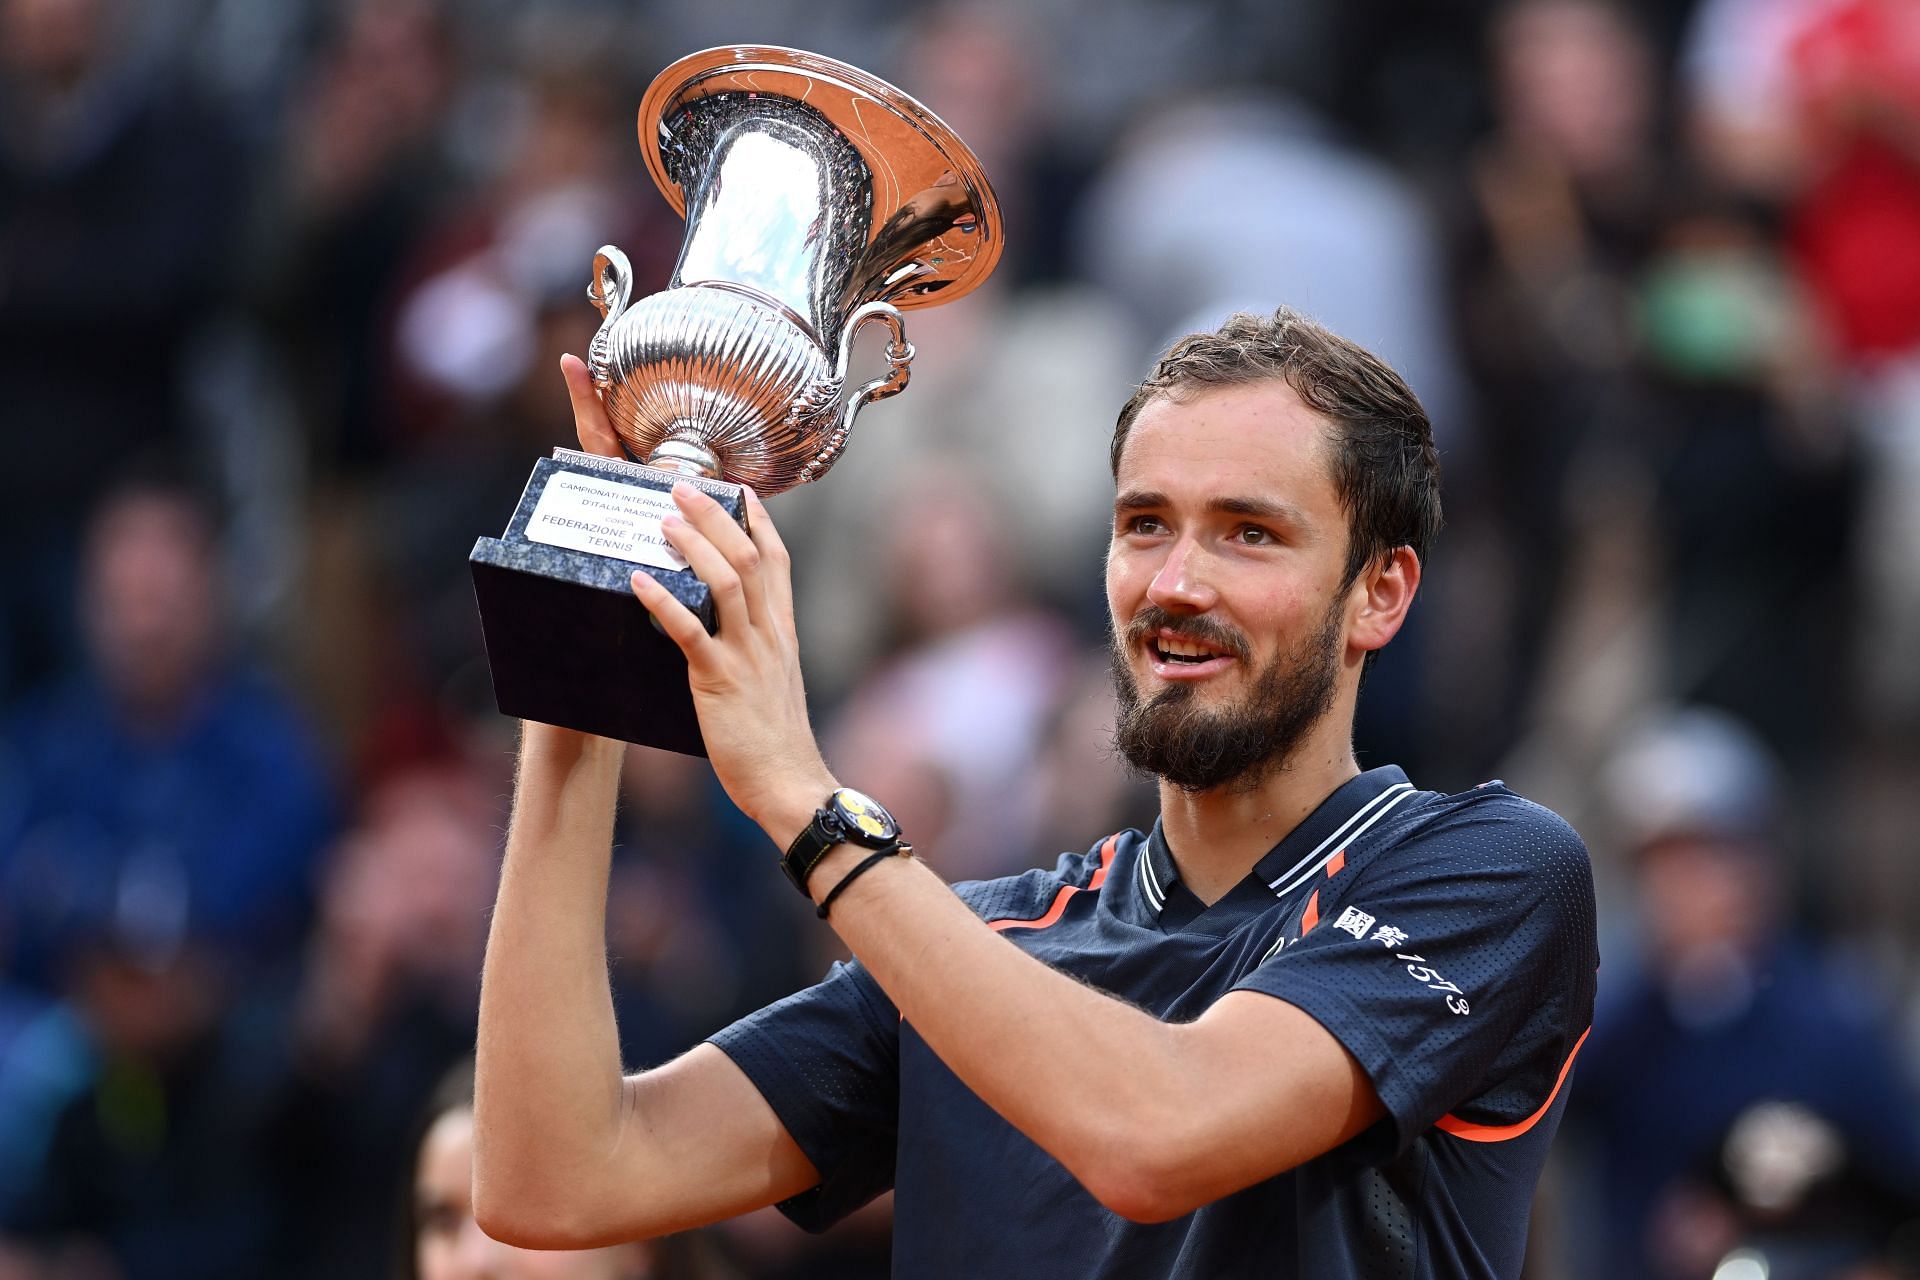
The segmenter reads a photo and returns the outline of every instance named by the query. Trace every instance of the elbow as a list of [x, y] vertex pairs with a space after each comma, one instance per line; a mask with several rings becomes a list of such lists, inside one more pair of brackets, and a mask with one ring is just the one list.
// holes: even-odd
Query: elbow
[[558, 1220], [530, 1198], [522, 1196], [484, 1176], [476, 1169], [473, 1190], [473, 1219], [482, 1232], [494, 1240], [520, 1248], [553, 1249], [570, 1247], [563, 1237], [576, 1233], [579, 1226]]
[[620, 1236], [620, 1226], [585, 1188], [552, 1178], [538, 1180], [503, 1176], [487, 1162], [476, 1157], [472, 1187], [472, 1214], [482, 1233], [499, 1242], [526, 1249], [567, 1250], [591, 1248], [634, 1237], [631, 1229]]
[[1198, 1108], [1163, 1108], [1120, 1133], [1118, 1125], [1083, 1164], [1073, 1170], [1086, 1189], [1108, 1210], [1134, 1223], [1155, 1224], [1177, 1219], [1298, 1162], [1292, 1160], [1279, 1167], [1250, 1164], [1233, 1156], [1234, 1137], [1195, 1112]]
[[472, 1156], [471, 1206], [474, 1223], [491, 1239], [524, 1248], [559, 1247], [545, 1245], [535, 1238], [543, 1236], [548, 1216], [540, 1211], [545, 1198], [529, 1178], [527, 1161], [503, 1160], [490, 1154], [491, 1143], [485, 1140], [485, 1131], [477, 1126]]
[[1132, 1126], [1115, 1125], [1103, 1131], [1070, 1168], [1086, 1190], [1106, 1209], [1134, 1223], [1155, 1224], [1181, 1217], [1216, 1197], [1199, 1189], [1203, 1171], [1198, 1161], [1185, 1158], [1186, 1145], [1179, 1140], [1177, 1126], [1159, 1121]]
[[1149, 1225], [1167, 1222], [1184, 1215], [1197, 1206], [1188, 1206], [1168, 1195], [1159, 1187], [1142, 1183], [1136, 1186], [1117, 1186], [1098, 1195], [1099, 1202], [1111, 1212], [1132, 1223]]
[[1082, 1181], [1090, 1192], [1109, 1211], [1133, 1223], [1154, 1224], [1170, 1221], [1191, 1212], [1208, 1201], [1185, 1192], [1177, 1177], [1151, 1163], [1116, 1168]]
[[483, 1195], [476, 1181], [473, 1208], [474, 1222], [486, 1236], [494, 1240], [521, 1248], [560, 1247], [547, 1245], [543, 1232], [530, 1216], [522, 1214], [514, 1204], [495, 1195]]
[[553, 1250], [577, 1250], [594, 1248], [634, 1237], [631, 1232], [617, 1235], [608, 1223], [568, 1205], [564, 1198], [531, 1199], [485, 1191], [483, 1182], [476, 1177], [472, 1210], [475, 1223], [488, 1238], [522, 1249]]

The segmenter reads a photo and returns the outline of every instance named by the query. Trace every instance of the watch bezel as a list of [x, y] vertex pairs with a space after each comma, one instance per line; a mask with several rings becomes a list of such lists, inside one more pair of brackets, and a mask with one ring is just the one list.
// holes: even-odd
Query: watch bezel
[[[865, 793], [849, 787], [840, 787], [831, 792], [824, 810], [832, 819], [842, 842], [858, 844], [864, 847], [877, 849], [900, 838], [901, 830], [899, 822], [884, 805]], [[885, 825], [884, 833], [876, 834], [868, 831], [859, 821], [863, 811], [869, 816], [875, 816]], [[854, 797], [860, 807], [847, 804], [846, 797]]]

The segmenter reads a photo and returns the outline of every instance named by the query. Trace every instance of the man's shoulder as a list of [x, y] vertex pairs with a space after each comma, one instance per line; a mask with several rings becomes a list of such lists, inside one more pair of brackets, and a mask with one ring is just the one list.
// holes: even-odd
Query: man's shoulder
[[1575, 829], [1558, 813], [1509, 789], [1503, 781], [1493, 780], [1457, 793], [1424, 793], [1423, 802], [1409, 807], [1386, 826], [1381, 844], [1405, 854], [1441, 858], [1464, 855], [1525, 865], [1551, 866], [1589, 863], [1586, 845]]
[[1366, 851], [1349, 859], [1358, 873], [1347, 892], [1406, 892], [1424, 898], [1458, 897], [1464, 909], [1481, 910], [1496, 904], [1527, 909], [1558, 899], [1576, 918], [1592, 918], [1594, 895], [1591, 862], [1583, 839], [1560, 814], [1493, 781], [1453, 794], [1423, 793], [1422, 802], [1392, 816]]
[[1146, 838], [1141, 831], [1128, 829], [1104, 837], [1084, 851], [1060, 853], [1052, 867], [1039, 866], [1018, 874], [993, 879], [955, 883], [953, 890], [984, 920], [1033, 919], [1045, 914], [1061, 894], [1100, 889], [1114, 861]]

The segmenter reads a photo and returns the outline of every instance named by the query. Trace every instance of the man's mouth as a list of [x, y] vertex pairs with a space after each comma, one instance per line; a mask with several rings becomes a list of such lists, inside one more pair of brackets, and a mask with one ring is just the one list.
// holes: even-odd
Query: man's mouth
[[1149, 634], [1145, 644], [1152, 669], [1157, 676], [1177, 680], [1210, 676], [1229, 667], [1237, 656], [1229, 646], [1163, 628]]
[[1153, 639], [1152, 643], [1156, 656], [1163, 661], [1185, 664], [1198, 664], [1217, 658], [1231, 656], [1220, 649], [1186, 637], [1162, 633]]
[[1125, 650], [1137, 654], [1157, 679], [1179, 682], [1206, 680], [1227, 671], [1249, 657], [1245, 640], [1235, 630], [1204, 616], [1178, 616], [1150, 604], [1139, 611], [1125, 629]]

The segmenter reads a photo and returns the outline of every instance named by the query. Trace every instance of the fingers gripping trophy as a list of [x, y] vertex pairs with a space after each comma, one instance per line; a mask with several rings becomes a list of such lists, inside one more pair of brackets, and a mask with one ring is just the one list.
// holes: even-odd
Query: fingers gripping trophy
[[[630, 264], [614, 245], [595, 254], [588, 296], [604, 318], [587, 354], [592, 388], [630, 461], [562, 448], [537, 463], [503, 538], [481, 538], [469, 556], [497, 703], [502, 713], [692, 754], [704, 754], [681, 650], [653, 625], [629, 584], [636, 568], [656, 580], [713, 631], [718, 621], [711, 592], [660, 532], [675, 482], [692, 483], [746, 527], [746, 485], [764, 498], [822, 477], [845, 448], [861, 408], [905, 389], [913, 356], [901, 312], [955, 300], [985, 281], [1002, 252], [999, 204], [977, 159], [947, 125], [902, 91], [854, 67], [812, 53], [776, 47], [728, 46], [684, 57], [657, 76], [639, 106], [640, 145], [654, 183], [688, 225], [669, 288], [634, 301]], [[850, 390], [845, 385], [856, 335], [871, 324], [886, 330], [885, 373]]]

